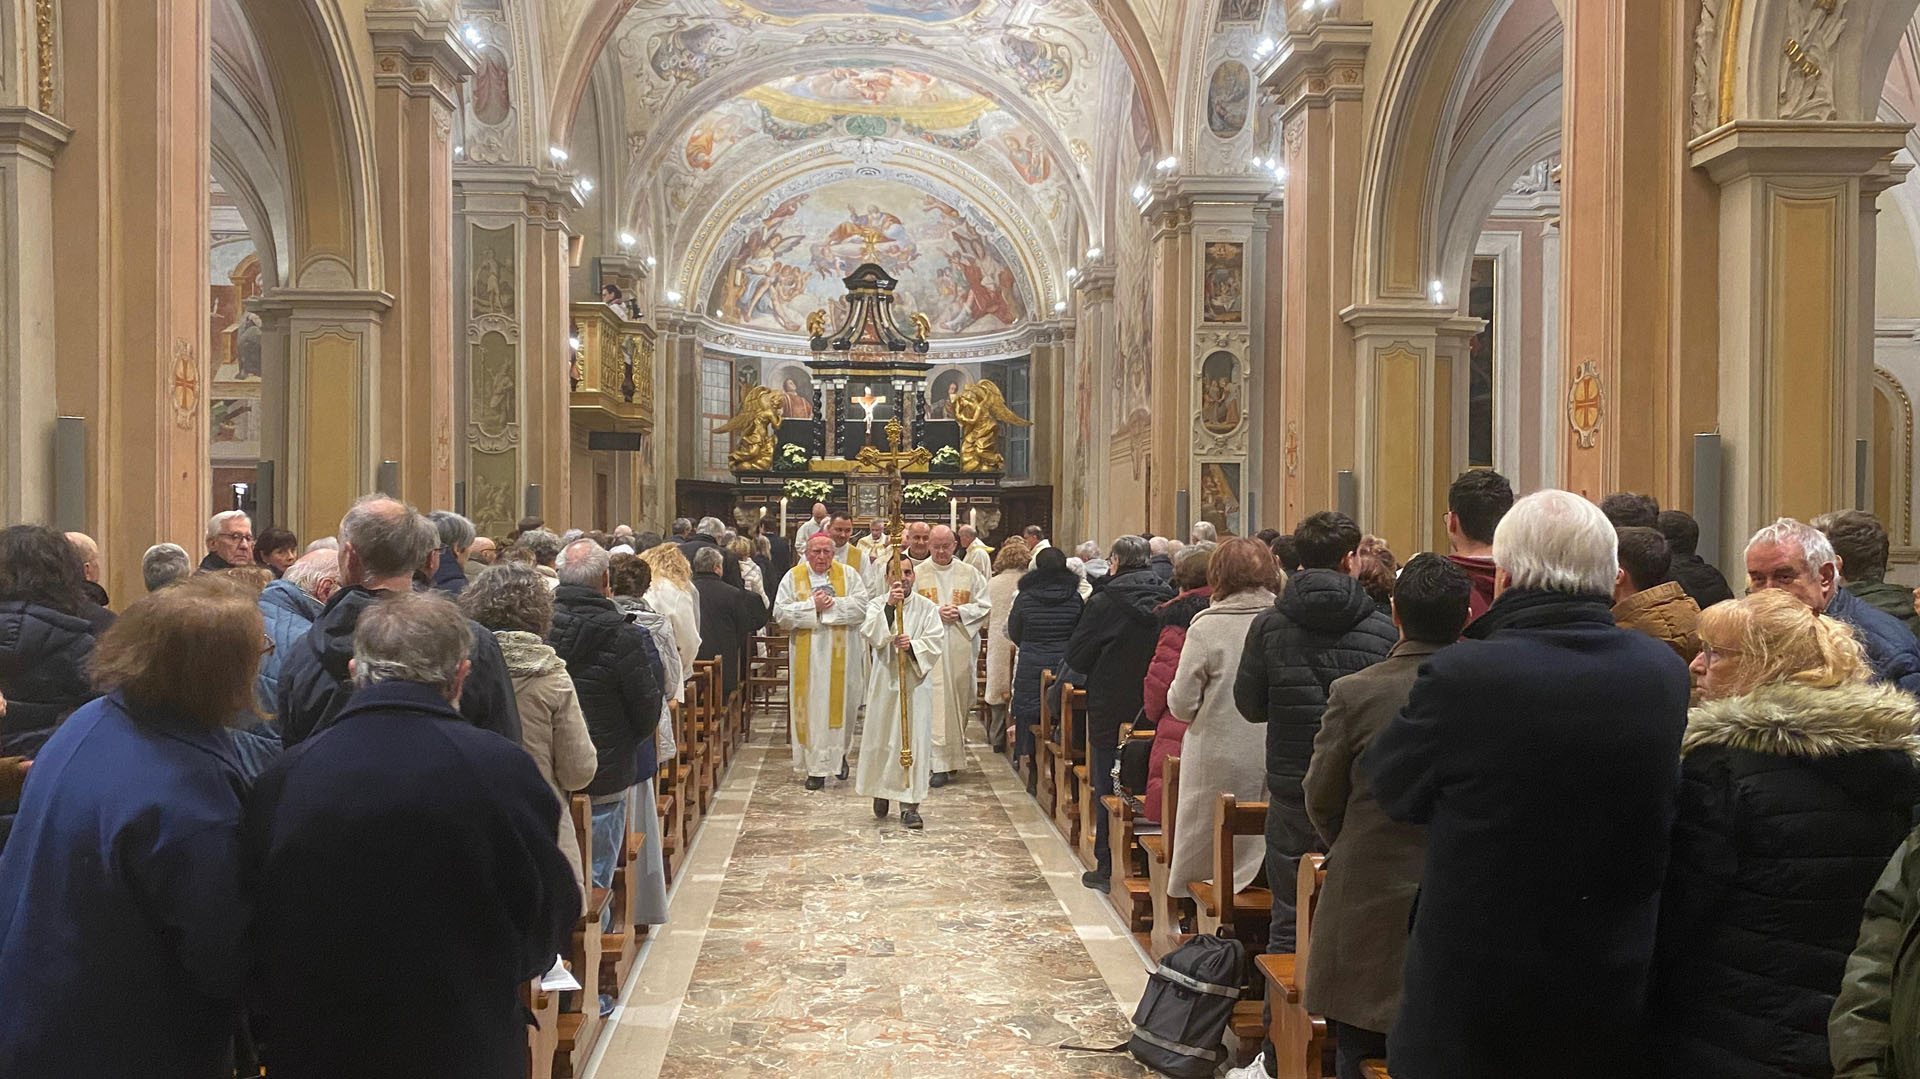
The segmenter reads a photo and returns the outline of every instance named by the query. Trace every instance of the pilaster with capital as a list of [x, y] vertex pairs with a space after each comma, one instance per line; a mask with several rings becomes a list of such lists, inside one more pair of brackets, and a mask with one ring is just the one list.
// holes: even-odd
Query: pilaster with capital
[[451, 449], [455, 408], [452, 260], [452, 122], [461, 83], [475, 71], [475, 60], [450, 19], [416, 8], [371, 9], [366, 15], [374, 46], [374, 143], [385, 284], [395, 299], [382, 324], [381, 407], [374, 432], [383, 458], [399, 462], [400, 490], [390, 493], [425, 506], [452, 506], [454, 467]]
[[0, 277], [0, 516], [9, 521], [55, 521], [53, 444], [58, 411], [55, 364], [46, 361], [55, 354], [57, 314], [53, 284], [55, 237], [53, 222], [55, 157], [74, 132], [55, 118], [25, 107], [0, 108], [0, 234], [12, 240], [0, 252], [6, 263]]

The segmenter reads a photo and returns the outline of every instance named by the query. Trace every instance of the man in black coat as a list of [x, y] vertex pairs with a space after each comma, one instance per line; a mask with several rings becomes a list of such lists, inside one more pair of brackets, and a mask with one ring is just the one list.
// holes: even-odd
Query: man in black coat
[[[359, 500], [339, 524], [339, 587], [308, 631], [282, 658], [275, 718], [284, 745], [290, 747], [330, 726], [351, 693], [349, 665], [357, 622], [366, 609], [391, 593], [412, 591], [414, 571], [425, 563], [438, 544], [438, 534], [432, 523], [411, 508], [383, 495], [368, 495]], [[495, 637], [476, 624], [470, 625], [472, 670], [459, 701], [459, 712], [470, 723], [520, 745], [521, 726], [513, 687]]]
[[1289, 954], [1295, 950], [1295, 888], [1299, 858], [1320, 847], [1318, 837], [1307, 813], [1302, 785], [1333, 681], [1385, 659], [1400, 636], [1389, 616], [1380, 612], [1360, 582], [1349, 575], [1352, 558], [1363, 536], [1357, 525], [1343, 513], [1320, 512], [1303, 519], [1292, 535], [1302, 569], [1291, 575], [1272, 609], [1259, 615], [1250, 627], [1234, 684], [1235, 703], [1245, 720], [1266, 724], [1268, 811], [1265, 829], [1267, 875], [1274, 884], [1268, 951]]
[[722, 666], [723, 692], [730, 697], [738, 684], [741, 659], [753, 635], [768, 623], [767, 605], [754, 594], [726, 583], [722, 577], [722, 563], [730, 559], [716, 547], [698, 550], [692, 565], [693, 582], [699, 598], [701, 641], [697, 659], [720, 658]]
[[[1122, 725], [1133, 721], [1143, 708], [1143, 683], [1158, 641], [1159, 625], [1155, 609], [1173, 595], [1172, 588], [1151, 570], [1148, 540], [1129, 535], [1116, 540], [1110, 553], [1108, 582], [1088, 601], [1067, 645], [1065, 665], [1086, 674], [1086, 724], [1090, 747], [1089, 776], [1094, 780], [1094, 799], [1111, 792], [1111, 772], [1118, 753], [1118, 733]], [[1109, 889], [1111, 852], [1107, 840], [1107, 815], [1095, 813], [1097, 868], [1083, 875], [1083, 885], [1105, 892]]]
[[1667, 540], [1671, 557], [1668, 578], [1680, 584], [1701, 610], [1735, 597], [1722, 573], [1698, 554], [1699, 528], [1695, 520], [1683, 511], [1668, 509], [1657, 514], [1657, 528]]
[[265, 1062], [276, 1079], [448, 1075], [485, 1079], [525, 1079], [526, 1018], [516, 992], [553, 964], [580, 913], [580, 889], [555, 840], [562, 808], [522, 747], [471, 727], [454, 706], [471, 674], [471, 625], [445, 598], [401, 591], [369, 607], [359, 619], [352, 644], [356, 690], [330, 730], [284, 753], [256, 783], [249, 808], [244, 847], [255, 885], [255, 987], [270, 1035]]
[[[658, 728], [663, 703], [662, 666], [649, 631], [633, 622], [611, 599], [610, 554], [591, 540], [581, 539], [564, 548], [556, 561], [560, 582], [554, 593], [554, 617], [549, 642], [566, 664], [598, 756], [598, 770], [586, 790], [593, 812], [593, 885], [610, 888], [618, 845], [625, 842], [625, 814], [628, 791], [639, 781], [639, 756]], [[625, 913], [608, 910], [608, 927]]]
[[[700, 550], [711, 549], [726, 555], [719, 545], [720, 537], [725, 534], [725, 526], [717, 517], [702, 518], [691, 535], [680, 544], [681, 553], [686, 557], [690, 566]], [[734, 587], [744, 589], [744, 579], [736, 559], [729, 556], [724, 559], [721, 578]]]
[[1467, 631], [1468, 640], [1435, 654], [1419, 673], [1404, 711], [1384, 728], [1361, 759], [1381, 808], [1395, 820], [1428, 826], [1426, 857], [1409, 940], [1402, 1001], [1389, 1041], [1389, 1066], [1396, 1079], [1538, 1075], [1567, 1079], [1610, 1079], [1647, 1074], [1645, 1014], [1679, 777], [1679, 741], [1686, 726], [1690, 681], [1686, 666], [1665, 643], [1613, 625], [1609, 594], [1617, 572], [1616, 532], [1596, 506], [1569, 492], [1548, 489], [1519, 500], [1494, 533], [1497, 600]]

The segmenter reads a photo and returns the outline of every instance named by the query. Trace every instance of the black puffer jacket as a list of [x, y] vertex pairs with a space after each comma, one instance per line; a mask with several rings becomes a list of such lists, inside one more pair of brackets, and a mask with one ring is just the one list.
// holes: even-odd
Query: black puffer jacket
[[1270, 784], [1280, 780], [1297, 788], [1306, 771], [1332, 681], [1383, 660], [1399, 638], [1390, 617], [1380, 613], [1359, 581], [1334, 570], [1310, 568], [1291, 575], [1272, 609], [1257, 617], [1250, 628], [1233, 690], [1239, 711], [1250, 722], [1268, 724], [1266, 769]]
[[642, 742], [653, 737], [661, 715], [662, 693], [649, 631], [631, 622], [612, 600], [585, 586], [562, 584], [554, 592], [554, 617], [549, 642], [566, 663], [599, 758], [599, 769], [586, 791], [590, 798], [618, 793], [638, 783], [637, 754]]
[[1910, 695], [1886, 685], [1850, 685], [1827, 689], [1780, 683], [1692, 710], [1683, 746], [1682, 783], [1662, 910], [1658, 1003], [1653, 1026], [1666, 1039], [1659, 1054], [1666, 1076], [1782, 1079], [1831, 1075], [1826, 1023], [1860, 927], [1862, 909], [1889, 856], [1906, 837], [1920, 785], [1913, 758], [1920, 753], [1920, 707]]
[[1086, 710], [1088, 736], [1094, 745], [1116, 745], [1120, 726], [1133, 720], [1143, 708], [1144, 680], [1157, 644], [1160, 627], [1156, 609], [1173, 595], [1173, 589], [1146, 565], [1109, 577], [1107, 583], [1090, 600], [1067, 648], [1066, 663], [1087, 676]]
[[[96, 640], [86, 619], [35, 604], [11, 601], [0, 603], [0, 696], [6, 700], [6, 714], [0, 717], [0, 756], [33, 758], [58, 725], [78, 707], [99, 695], [92, 688], [88, 669]], [[4, 845], [18, 806], [15, 801], [0, 799], [0, 848]]]
[[1719, 570], [1696, 554], [1676, 555], [1672, 557], [1668, 577], [1679, 584], [1702, 610], [1720, 602], [1734, 598], [1732, 590]]
[[[348, 668], [353, 653], [352, 638], [361, 612], [386, 594], [355, 586], [337, 591], [308, 631], [282, 659], [277, 690], [276, 722], [284, 746], [289, 748], [331, 726], [353, 693]], [[521, 724], [512, 684], [494, 634], [469, 619], [473, 641], [471, 667], [459, 700], [459, 712], [473, 725], [499, 734], [517, 745], [521, 740]]]
[[1037, 722], [1040, 712], [1040, 674], [1050, 668], [1058, 675], [1063, 668], [1066, 648], [1083, 611], [1084, 602], [1079, 591], [1080, 578], [1073, 571], [1063, 568], [1055, 571], [1033, 570], [1022, 576], [1007, 624], [1007, 636], [1018, 648], [1011, 699], [1014, 718], [1024, 725]]

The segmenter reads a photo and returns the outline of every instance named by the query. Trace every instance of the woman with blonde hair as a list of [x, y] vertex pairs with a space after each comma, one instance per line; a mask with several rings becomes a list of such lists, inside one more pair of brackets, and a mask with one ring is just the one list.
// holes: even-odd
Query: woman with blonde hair
[[1029, 549], [1023, 539], [1015, 537], [1005, 542], [995, 556], [992, 567], [994, 572], [988, 583], [988, 597], [991, 604], [987, 637], [985, 701], [988, 707], [986, 723], [989, 744], [997, 755], [1005, 752], [1012, 678], [1014, 647], [1006, 632], [1006, 626], [1018, 589], [1019, 581], [1031, 564]]
[[268, 639], [252, 593], [233, 581], [209, 573], [137, 599], [103, 635], [92, 657], [93, 685], [105, 694], [66, 717], [37, 754], [0, 868], [0, 996], [7, 1021], [0, 1023], [0, 1058], [8, 1075], [160, 1076], [202, 1079], [233, 1076], [232, 1037], [247, 965], [250, 902], [243, 883], [243, 817], [248, 785], [227, 741], [227, 724], [251, 709], [256, 666]]
[[1865, 653], [1846, 624], [1814, 612], [1787, 592], [1769, 590], [1715, 605], [1699, 617], [1702, 650], [1691, 666], [1702, 703], [1692, 709], [1682, 747], [1682, 777], [1669, 869], [1663, 893], [1655, 1025], [1665, 1039], [1659, 1053], [1661, 1073], [1678, 1077], [1831, 1076], [1826, 1022], [1858, 933], [1864, 903], [1891, 854], [1907, 835], [1920, 789], [1920, 702], [1894, 686], [1869, 683]]
[[678, 545], [667, 541], [638, 553], [639, 558], [648, 565], [652, 575], [648, 589], [642, 597], [652, 609], [666, 618], [672, 627], [684, 670], [692, 670], [702, 640], [699, 628], [699, 602], [692, 583], [691, 566]]
[[736, 536], [724, 545], [725, 552], [728, 557], [738, 562], [745, 590], [759, 598], [764, 603], [768, 602], [761, 569], [754, 559], [754, 543], [745, 537]]
[[[598, 757], [565, 662], [545, 640], [552, 628], [553, 598], [542, 577], [531, 566], [511, 563], [490, 567], [468, 582], [456, 599], [465, 615], [494, 633], [504, 659], [522, 724], [520, 742], [563, 807], [573, 792], [585, 790], [597, 773]], [[582, 891], [583, 903], [587, 898], [581, 848], [574, 834], [571, 813], [561, 812], [556, 840]]]

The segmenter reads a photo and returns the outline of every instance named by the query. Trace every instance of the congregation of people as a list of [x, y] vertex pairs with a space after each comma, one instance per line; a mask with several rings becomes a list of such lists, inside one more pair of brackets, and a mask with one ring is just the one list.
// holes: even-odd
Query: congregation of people
[[[736, 697], [770, 634], [785, 638], [787, 736], [794, 782], [810, 792], [870, 799], [879, 828], [938, 829], [938, 799], [993, 797], [966, 773], [995, 764], [967, 751], [972, 717], [993, 753], [1031, 771], [1043, 714], [1059, 715], [1063, 685], [1079, 687], [1090, 797], [1127, 794], [1148, 823], [1176, 813], [1167, 895], [1268, 888], [1257, 946], [1289, 955], [1303, 944], [1295, 884], [1303, 859], [1325, 858], [1304, 977], [1306, 1010], [1325, 1018], [1341, 1079], [1381, 1060], [1396, 1079], [1500, 1076], [1920, 1077], [1920, 976], [1906, 947], [1920, 929], [1920, 596], [1888, 580], [1888, 532], [1859, 509], [1763, 527], [1745, 545], [1743, 596], [1702, 555], [1693, 518], [1632, 492], [1593, 501], [1552, 489], [1517, 498], [1504, 476], [1476, 469], [1448, 490], [1447, 551], [1400, 557], [1341, 512], [1313, 512], [1286, 534], [1130, 536], [1063, 549], [1032, 525], [991, 547], [972, 529], [912, 521], [895, 541], [821, 505], [789, 538], [714, 518], [675, 521], [669, 534], [549, 530], [536, 518], [491, 539], [460, 515], [369, 494], [312, 543], [229, 510], [207, 523], [204, 558], [165, 542], [142, 557], [143, 596], [120, 603], [104, 591], [95, 541], [27, 524], [0, 533], [0, 1075], [229, 1077], [254, 1062], [275, 1076], [524, 1075], [528, 1021], [519, 991], [554, 966], [594, 890], [608, 888], [635, 835], [639, 885], [602, 924], [664, 925], [668, 906], [655, 788], [678, 753], [674, 717], [694, 665], [713, 660], [726, 698]], [[1266, 807], [1263, 833], [1238, 836], [1223, 864], [1206, 826], [1223, 794]], [[1098, 813], [1087, 887], [1106, 892], [1115, 878], [1109, 816]], [[1123, 745], [1150, 731], [1143, 790], [1116, 785]], [[565, 806], [578, 794], [591, 806], [584, 851]], [[1279, 1075], [1272, 1044], [1234, 1076]]]

